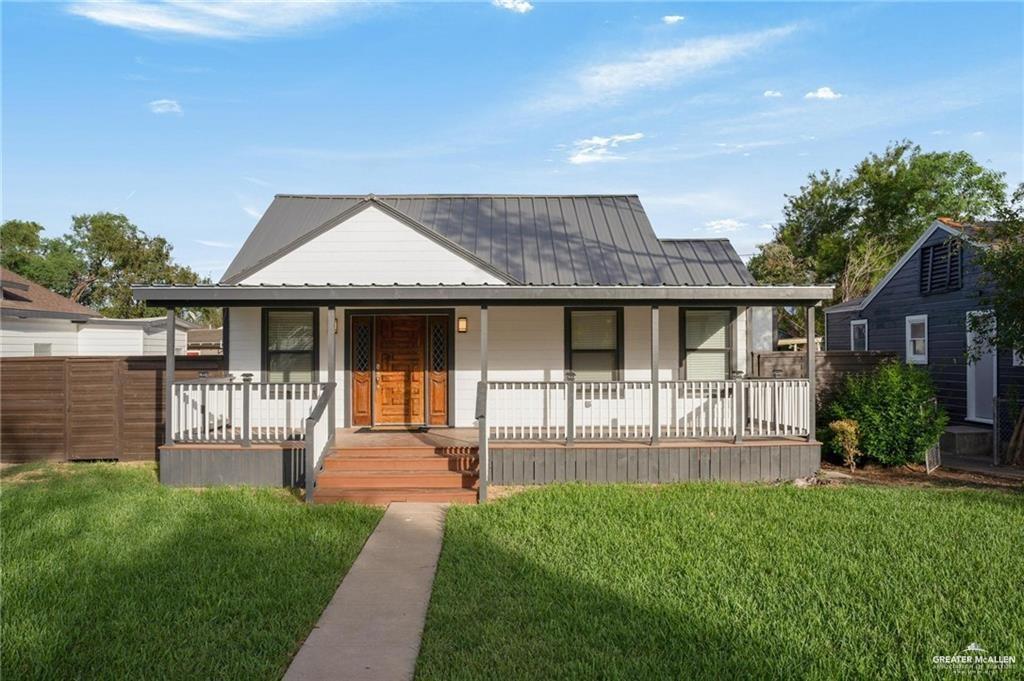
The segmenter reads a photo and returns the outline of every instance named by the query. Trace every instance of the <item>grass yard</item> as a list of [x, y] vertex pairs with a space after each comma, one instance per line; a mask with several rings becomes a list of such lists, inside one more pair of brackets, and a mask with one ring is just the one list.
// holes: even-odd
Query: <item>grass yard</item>
[[655, 487], [591, 487], [576, 485], [541, 488], [480, 507], [452, 507], [417, 670], [418, 679], [925, 678], [950, 675], [934, 668], [933, 655], [953, 655], [975, 641], [994, 655], [1016, 655], [1017, 666], [1002, 678], [1024, 676], [1024, 494], [1008, 492], [853, 486], [813, 487], [696, 484]]
[[0, 493], [2, 632], [0, 675], [13, 679], [49, 678], [278, 679], [380, 518], [380, 510], [346, 505], [308, 507], [283, 491], [234, 489], [180, 490], [158, 486], [153, 467], [101, 464], [9, 468]]

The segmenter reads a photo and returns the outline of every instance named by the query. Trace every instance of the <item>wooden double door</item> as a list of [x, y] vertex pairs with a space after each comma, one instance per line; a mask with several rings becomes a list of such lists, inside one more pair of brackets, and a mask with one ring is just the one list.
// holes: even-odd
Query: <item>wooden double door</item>
[[449, 371], [452, 352], [450, 335], [451, 317], [447, 315], [396, 315], [371, 314], [351, 316], [350, 356], [353, 426], [439, 426], [448, 424], [449, 406]]

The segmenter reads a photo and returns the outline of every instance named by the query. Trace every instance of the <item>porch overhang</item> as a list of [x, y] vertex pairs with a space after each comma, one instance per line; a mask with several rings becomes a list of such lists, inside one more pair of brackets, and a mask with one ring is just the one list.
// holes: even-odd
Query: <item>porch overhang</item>
[[136, 300], [167, 307], [217, 306], [310, 305], [357, 307], [389, 305], [420, 306], [463, 304], [520, 305], [568, 305], [584, 303], [608, 303], [638, 305], [682, 304], [693, 305], [815, 305], [832, 298], [834, 286], [665, 286], [547, 285], [329, 285], [207, 285], [203, 286], [147, 285], [133, 286], [133, 295]]

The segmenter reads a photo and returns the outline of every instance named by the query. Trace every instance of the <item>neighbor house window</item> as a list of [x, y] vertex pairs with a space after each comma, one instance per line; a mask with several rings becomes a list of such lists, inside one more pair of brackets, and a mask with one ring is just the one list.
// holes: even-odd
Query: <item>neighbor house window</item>
[[609, 309], [566, 309], [566, 369], [573, 372], [577, 381], [609, 381], [617, 379], [621, 370], [622, 356], [623, 313], [621, 308]]
[[925, 294], [931, 294], [957, 290], [961, 288], [962, 282], [962, 250], [958, 242], [948, 241], [944, 243], [921, 247], [920, 252], [920, 293]]
[[681, 374], [685, 380], [723, 380], [729, 377], [731, 344], [729, 328], [733, 312], [728, 309], [692, 309], [681, 311], [681, 333], [683, 357]]
[[318, 315], [315, 309], [274, 310], [266, 308], [263, 313], [263, 351], [265, 380], [272, 383], [309, 383], [315, 380], [317, 369], [318, 343]]
[[928, 364], [928, 322], [927, 315], [915, 315], [905, 317], [906, 361], [913, 364]]
[[868, 347], [868, 324], [867, 320], [853, 320], [850, 325], [850, 351], [867, 351]]

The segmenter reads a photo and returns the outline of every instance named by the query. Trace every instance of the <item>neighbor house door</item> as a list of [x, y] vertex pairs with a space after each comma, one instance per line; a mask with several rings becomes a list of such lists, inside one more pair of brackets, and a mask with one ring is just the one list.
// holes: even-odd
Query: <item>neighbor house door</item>
[[[980, 357], [975, 361], [969, 362], [967, 366], [967, 419], [987, 423], [992, 423], [993, 417], [993, 400], [996, 395], [997, 383], [997, 359], [995, 350], [989, 344], [982, 344], [975, 334], [970, 329], [968, 324], [967, 337], [967, 345], [968, 351], [977, 345], [981, 352]], [[981, 312], [967, 312], [968, 321], [975, 315], [985, 314]]]

